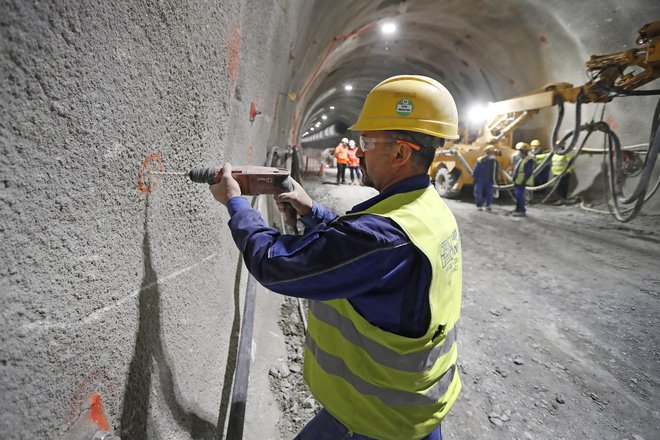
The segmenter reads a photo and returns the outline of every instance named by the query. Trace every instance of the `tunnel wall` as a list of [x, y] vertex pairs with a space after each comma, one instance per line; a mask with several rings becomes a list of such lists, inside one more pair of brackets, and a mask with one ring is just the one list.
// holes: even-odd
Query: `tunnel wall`
[[[298, 0], [94, 2], [56, 1], [25, 2], [1, 1], [0, 28], [2, 35], [0, 70], [2, 74], [0, 131], [2, 183], [0, 189], [2, 254], [1, 258], [0, 438], [60, 438], [86, 405], [89, 393], [100, 393], [111, 427], [125, 439], [210, 437], [214, 434], [221, 398], [229, 395], [225, 379], [231, 332], [236, 330], [237, 314], [245, 276], [236, 278], [239, 256], [228, 231], [226, 210], [213, 200], [207, 188], [176, 177], [159, 180], [144, 172], [149, 169], [175, 171], [225, 162], [263, 164], [267, 145], [285, 143], [284, 131], [276, 132], [277, 113], [288, 111], [279, 94], [292, 71], [289, 55], [299, 22], [310, 8]], [[261, 113], [249, 122], [252, 101]]]

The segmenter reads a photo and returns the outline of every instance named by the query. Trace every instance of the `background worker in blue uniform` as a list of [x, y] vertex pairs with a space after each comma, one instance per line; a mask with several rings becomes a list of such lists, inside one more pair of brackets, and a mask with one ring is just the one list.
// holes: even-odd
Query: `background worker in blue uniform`
[[489, 144], [484, 149], [485, 154], [477, 159], [473, 172], [475, 202], [478, 210], [482, 210], [482, 206], [485, 206], [486, 210], [490, 211], [493, 200], [493, 194], [494, 190], [493, 186], [497, 181], [497, 176], [499, 172], [499, 167], [495, 157], [496, 151], [495, 147]]
[[380, 193], [341, 216], [313, 201], [296, 181], [292, 192], [275, 196], [278, 203], [291, 202], [306, 228], [302, 236], [283, 235], [269, 226], [241, 195], [239, 184], [231, 177], [231, 165], [225, 164], [221, 182], [210, 187], [214, 198], [227, 206], [231, 217], [228, 226], [250, 272], [267, 288], [277, 293], [309, 299], [308, 328], [303, 375], [316, 400], [324, 407], [295, 438], [302, 440], [367, 439], [400, 440], [441, 439], [440, 424], [460, 393], [461, 383], [457, 367], [457, 339], [462, 287], [462, 260], [459, 233], [454, 217], [430, 183], [427, 171], [437, 149], [447, 139], [457, 139], [457, 112], [453, 98], [444, 86], [430, 78], [412, 75], [392, 77], [377, 85], [368, 95], [357, 122], [350, 130], [361, 131], [359, 155], [364, 183]]
[[512, 176], [514, 184], [514, 196], [516, 200], [516, 208], [512, 216], [522, 217], [526, 217], [526, 212], [525, 189], [527, 185], [532, 186], [533, 184], [534, 158], [529, 155], [530, 145], [524, 142], [518, 142], [516, 145], [516, 149], [520, 154], [521, 158], [516, 164]]

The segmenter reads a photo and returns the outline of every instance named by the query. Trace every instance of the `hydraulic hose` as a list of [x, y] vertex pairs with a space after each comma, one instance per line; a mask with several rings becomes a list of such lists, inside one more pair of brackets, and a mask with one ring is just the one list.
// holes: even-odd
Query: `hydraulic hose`
[[564, 155], [572, 150], [576, 144], [579, 137], [579, 130], [577, 130], [581, 125], [581, 107], [584, 95], [581, 91], [577, 97], [576, 101], [575, 116], [575, 129], [569, 133], [574, 133], [576, 135], [571, 137], [571, 141], [568, 146], [564, 147], [564, 144], [569, 137], [565, 136], [558, 143], [559, 131], [562, 124], [564, 112], [564, 100], [560, 97], [558, 97], [558, 117], [553, 131], [552, 140], [552, 153], [557, 154]]
[[650, 90], [629, 90], [615, 86], [606, 84], [601, 84], [603, 88], [607, 90], [621, 95], [636, 96], [645, 96], [660, 95], [660, 89]]

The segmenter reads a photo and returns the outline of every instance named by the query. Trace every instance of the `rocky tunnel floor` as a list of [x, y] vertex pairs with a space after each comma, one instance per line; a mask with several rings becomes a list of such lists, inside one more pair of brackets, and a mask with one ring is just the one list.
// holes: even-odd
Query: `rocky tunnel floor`
[[[461, 333], [459, 337], [459, 366], [463, 383], [462, 395], [443, 423], [443, 439], [609, 439], [648, 440], [660, 438], [660, 229], [660, 216], [642, 215], [627, 225], [616, 222], [611, 216], [581, 210], [579, 206], [530, 206], [527, 218], [519, 219], [508, 215], [514, 206], [500, 201], [491, 212], [478, 212], [469, 198], [448, 201], [461, 230], [464, 264], [464, 282]], [[302, 356], [304, 348], [304, 331], [295, 299], [287, 299], [282, 305], [280, 326], [285, 336], [289, 359], [270, 369], [270, 384], [283, 413], [278, 426], [283, 439], [291, 439], [320, 408], [302, 381]], [[330, 175], [325, 179], [307, 179], [305, 186], [315, 200], [341, 213], [376, 193], [370, 188], [346, 185], [334, 186]]]

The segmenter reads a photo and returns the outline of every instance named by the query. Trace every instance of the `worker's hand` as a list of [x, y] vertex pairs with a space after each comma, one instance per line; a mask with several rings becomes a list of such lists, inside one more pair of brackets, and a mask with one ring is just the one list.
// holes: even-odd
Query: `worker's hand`
[[226, 206], [229, 200], [233, 197], [242, 195], [240, 187], [237, 181], [231, 175], [232, 168], [230, 163], [226, 163], [221, 170], [222, 177], [220, 182], [210, 186], [210, 190], [215, 199]]
[[291, 178], [291, 180], [293, 187], [293, 191], [275, 195], [274, 198], [280, 211], [284, 213], [286, 208], [285, 204], [288, 203], [292, 205], [299, 216], [304, 216], [310, 213], [312, 209], [313, 202], [311, 198], [304, 190], [300, 184]]

